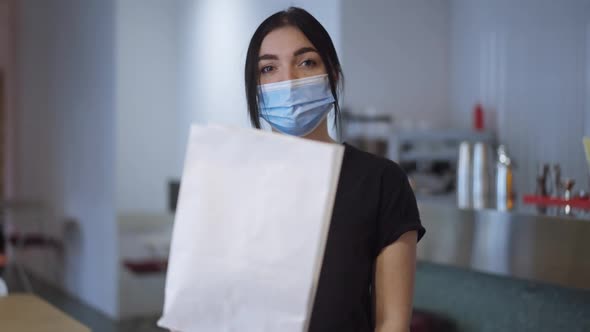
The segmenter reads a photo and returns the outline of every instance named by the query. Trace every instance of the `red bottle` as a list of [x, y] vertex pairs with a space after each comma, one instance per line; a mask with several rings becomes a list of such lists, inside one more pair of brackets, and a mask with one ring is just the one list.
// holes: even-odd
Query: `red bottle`
[[484, 122], [484, 111], [482, 105], [479, 103], [477, 103], [474, 108], [474, 115], [473, 113], [474, 119], [474, 129], [477, 131], [482, 131], [485, 129]]

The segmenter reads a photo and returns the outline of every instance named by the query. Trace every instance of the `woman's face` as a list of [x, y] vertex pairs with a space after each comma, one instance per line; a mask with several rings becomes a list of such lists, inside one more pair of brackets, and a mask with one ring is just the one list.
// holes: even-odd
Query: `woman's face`
[[321, 58], [316, 49], [300, 30], [291, 26], [287, 26], [271, 31], [264, 39], [260, 47], [258, 66], [260, 78], [260, 84], [264, 84], [277, 82], [324, 74], [326, 74], [325, 67]]

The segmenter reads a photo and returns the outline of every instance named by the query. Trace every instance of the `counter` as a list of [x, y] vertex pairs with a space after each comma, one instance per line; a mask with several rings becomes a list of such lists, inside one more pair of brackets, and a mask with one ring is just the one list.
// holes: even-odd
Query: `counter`
[[427, 233], [418, 246], [418, 259], [423, 262], [434, 263], [523, 279], [544, 282], [576, 289], [590, 290], [590, 220], [579, 218], [537, 215], [520, 212], [502, 212], [494, 210], [462, 210], [447, 204], [419, 201], [419, 207], [423, 224], [427, 228]]
[[12, 294], [4, 297], [0, 297], [0, 330], [4, 331], [23, 332], [29, 331], [44, 332], [60, 331], [81, 332], [91, 332], [88, 328], [37, 296], [29, 294]]

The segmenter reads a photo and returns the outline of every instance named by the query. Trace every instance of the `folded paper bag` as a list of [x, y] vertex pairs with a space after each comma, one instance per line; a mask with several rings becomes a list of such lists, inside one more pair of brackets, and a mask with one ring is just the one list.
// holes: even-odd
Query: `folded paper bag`
[[166, 283], [164, 311], [158, 326], [181, 332], [205, 331], [276, 332], [305, 331], [308, 325], [320, 270], [344, 151], [343, 146], [255, 130], [230, 128], [193, 126], [190, 133], [172, 239]]

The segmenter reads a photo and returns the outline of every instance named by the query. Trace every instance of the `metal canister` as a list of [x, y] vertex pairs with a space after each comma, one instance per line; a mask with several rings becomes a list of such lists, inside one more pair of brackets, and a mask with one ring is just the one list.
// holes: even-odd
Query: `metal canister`
[[500, 145], [497, 150], [498, 159], [496, 165], [496, 205], [497, 209], [502, 211], [511, 210], [514, 206], [513, 174], [512, 162], [507, 153], [507, 149], [504, 145]]
[[459, 150], [459, 155], [457, 165], [457, 203], [459, 208], [468, 208], [472, 207], [472, 147], [470, 142], [465, 141], [460, 143]]

